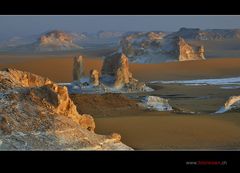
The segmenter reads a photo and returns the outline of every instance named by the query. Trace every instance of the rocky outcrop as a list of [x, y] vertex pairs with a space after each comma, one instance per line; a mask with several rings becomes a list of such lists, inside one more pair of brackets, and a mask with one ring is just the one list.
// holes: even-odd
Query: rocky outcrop
[[32, 98], [36, 101], [46, 100], [48, 102], [45, 104], [51, 104], [47, 107], [51, 107], [53, 111], [59, 114], [69, 117], [74, 121], [79, 124], [83, 127], [89, 130], [93, 131], [95, 127], [95, 124], [93, 118], [89, 115], [85, 115], [85, 114], [81, 116], [77, 113], [76, 107], [72, 101], [69, 97], [67, 88], [64, 86], [65, 87], [57, 86], [59, 85], [52, 83], [54, 84], [45, 85], [41, 87], [36, 88], [32, 88], [29, 90], [29, 94], [30, 98]]
[[162, 98], [155, 96], [146, 96], [141, 100], [142, 102], [143, 103], [139, 105], [142, 105], [144, 107], [148, 108], [147, 109], [159, 111], [172, 111], [173, 109], [169, 104], [167, 99]]
[[73, 78], [74, 82], [76, 80], [80, 80], [81, 76], [82, 78], [83, 72], [83, 56], [77, 56], [73, 58]]
[[204, 54], [204, 46], [198, 47], [194, 47], [187, 43], [183, 38], [179, 37], [170, 37], [164, 33], [160, 32], [159, 33], [155, 32], [148, 32], [146, 33], [137, 33], [131, 34], [125, 37], [121, 41], [121, 48], [119, 51], [124, 53], [129, 58], [131, 62], [136, 63], [156, 63], [172, 61], [179, 61], [196, 60], [200, 60], [205, 59]]
[[42, 35], [41, 35], [37, 42], [33, 45], [35, 50], [40, 51], [53, 51], [70, 50], [76, 50], [82, 48], [77, 45], [73, 43], [73, 39], [72, 35], [62, 31], [56, 30], [54, 30]]
[[96, 70], [94, 69], [90, 71], [90, 84], [92, 84], [94, 86], [99, 86], [100, 82], [99, 81], [99, 72]]
[[[129, 68], [128, 58], [123, 54], [118, 59], [116, 66], [116, 71], [114, 73], [115, 77], [115, 81], [114, 86], [116, 88], [120, 88], [124, 86], [122, 85], [128, 84], [132, 79], [132, 73], [130, 73]], [[117, 56], [119, 56], [118, 54]]]
[[90, 71], [90, 75], [91, 76], [82, 78], [83, 79], [73, 81], [71, 84], [65, 85], [68, 87], [69, 91], [71, 94], [82, 93], [104, 93], [111, 92], [115, 93], [124, 92], [133, 92], [152, 91], [154, 90], [148, 87], [147, 87], [145, 83], [141, 82], [140, 83], [137, 79], [133, 78], [132, 74], [129, 69], [129, 65], [128, 58], [123, 54], [119, 53], [115, 53], [105, 58], [103, 64], [101, 71], [101, 76], [100, 76], [98, 71], [94, 69]]
[[18, 87], [37, 87], [53, 83], [50, 79], [42, 77], [39, 76], [31, 73], [17, 70], [9, 68], [6, 68], [1, 71], [0, 80], [0, 91], [11, 89]]
[[102, 75], [106, 75], [113, 76], [115, 80], [114, 82], [114, 86], [117, 87], [119, 87], [125, 84], [129, 83], [129, 82], [132, 78], [132, 74], [129, 70], [129, 66], [128, 59], [124, 54], [116, 53], [117, 54], [113, 54], [105, 58], [102, 69]]
[[56, 40], [57, 41], [59, 41], [63, 43], [66, 42], [66, 43], [70, 42], [70, 43], [72, 42], [72, 38], [71, 35], [68, 34], [62, 31], [56, 30], [49, 32], [43, 35], [38, 39], [40, 39], [40, 43], [43, 44], [48, 44]]
[[105, 150], [103, 149], [112, 150], [132, 150], [130, 148], [120, 142], [120, 137], [116, 135], [99, 135], [94, 133], [95, 125], [92, 116], [85, 114], [80, 115], [77, 111], [75, 105], [69, 97], [67, 88], [59, 86], [48, 79], [37, 75], [12, 69], [8, 69], [0, 72], [0, 81], [1, 85], [0, 98], [0, 150], [76, 150], [83, 150]]
[[205, 59], [204, 54], [204, 48], [203, 46], [199, 47], [197, 51], [196, 51], [188, 44], [186, 42], [183, 38], [179, 37], [178, 40], [178, 41], [179, 59], [178, 57], [179, 61], [183, 61], [196, 60], [203, 60]]
[[202, 30], [198, 28], [183, 28], [185, 27], [181, 28], [176, 32], [171, 33], [166, 37], [169, 38], [181, 37], [188, 40], [217, 40], [236, 39], [240, 39], [240, 30], [238, 29], [212, 29]]
[[228, 111], [235, 110], [240, 110], [240, 96], [231, 96], [225, 103], [223, 107], [222, 107], [216, 112], [214, 113], [224, 113]]
[[126, 56], [130, 58], [130, 61], [136, 61], [143, 55], [147, 53], [147, 51], [153, 48], [157, 48], [159, 45], [159, 41], [163, 39], [165, 35], [165, 33], [163, 32], [134, 32], [136, 33], [132, 33], [128, 34], [121, 39], [120, 44], [121, 48], [121, 52], [125, 54]]
[[124, 54], [119, 53], [115, 53], [105, 58], [104, 61], [102, 69], [102, 76], [103, 84], [105, 81], [105, 83], [109, 82], [111, 84], [112, 81], [114, 88], [118, 89], [122, 89], [122, 88], [126, 89], [127, 92], [136, 91], [147, 91], [149, 88], [144, 83], [140, 82], [136, 79], [133, 78], [132, 74], [129, 69], [129, 64], [127, 56]]

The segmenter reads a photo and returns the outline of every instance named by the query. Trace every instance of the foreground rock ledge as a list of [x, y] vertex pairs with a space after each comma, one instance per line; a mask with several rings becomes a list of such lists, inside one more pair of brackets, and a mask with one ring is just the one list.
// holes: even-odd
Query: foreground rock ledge
[[119, 134], [114, 133], [110, 135], [99, 135], [94, 132], [95, 124], [92, 116], [85, 114], [81, 115], [77, 112], [76, 107], [69, 97], [67, 88], [59, 86], [47, 78], [42, 77], [28, 72], [19, 71], [15, 69], [5, 69], [0, 72], [0, 150], [133, 150], [120, 141], [121, 137]]

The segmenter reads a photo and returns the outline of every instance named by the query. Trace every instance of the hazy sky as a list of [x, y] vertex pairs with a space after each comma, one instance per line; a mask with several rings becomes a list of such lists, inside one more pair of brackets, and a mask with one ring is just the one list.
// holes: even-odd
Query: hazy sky
[[143, 31], [154, 30], [173, 31], [177, 30], [181, 27], [194, 27], [203, 29], [220, 28], [240, 28], [240, 16], [199, 16], [195, 15], [189, 16], [127, 16], [88, 16], [55, 16], [53, 15], [49, 16], [0, 16], [0, 38], [6, 38], [14, 36], [18, 36], [27, 35], [38, 34], [50, 30], [55, 29], [59, 29], [68, 31], [83, 32], [96, 32], [100, 30], [115, 31]]

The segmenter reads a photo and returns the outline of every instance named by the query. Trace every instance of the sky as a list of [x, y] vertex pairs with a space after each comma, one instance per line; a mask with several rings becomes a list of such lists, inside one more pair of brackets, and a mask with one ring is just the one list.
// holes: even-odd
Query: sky
[[197, 15], [177, 16], [173, 15], [169, 16], [153, 16], [147, 15], [143, 16], [139, 15], [119, 15], [104, 15], [75, 15], [77, 16], [67, 15], [63, 16], [57, 15], [45, 15], [39, 16], [35, 15], [23, 15], [13, 16], [15, 15], [6, 16], [2, 15], [0, 18], [0, 39], [3, 39], [15, 36], [22, 36], [39, 34], [50, 30], [57, 29], [66, 31], [79, 32], [89, 32], [91, 33], [100, 31], [98, 30], [113, 31], [152, 31], [156, 30], [163, 31], [175, 31], [182, 27], [188, 27], [206, 29], [221, 29], [240, 28], [240, 16], [206, 16], [208, 15], [201, 16]]

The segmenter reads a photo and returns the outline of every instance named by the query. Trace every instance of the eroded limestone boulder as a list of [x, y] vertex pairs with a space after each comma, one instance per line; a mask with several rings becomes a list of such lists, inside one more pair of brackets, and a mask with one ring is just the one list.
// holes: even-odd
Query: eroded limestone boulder
[[214, 113], [225, 113], [225, 112], [233, 110], [238, 110], [236, 109], [240, 110], [240, 96], [232, 96], [225, 102], [224, 106], [223, 106], [216, 112]]

